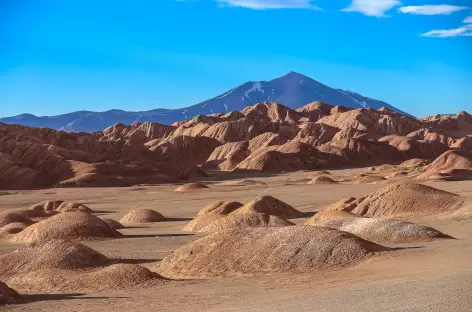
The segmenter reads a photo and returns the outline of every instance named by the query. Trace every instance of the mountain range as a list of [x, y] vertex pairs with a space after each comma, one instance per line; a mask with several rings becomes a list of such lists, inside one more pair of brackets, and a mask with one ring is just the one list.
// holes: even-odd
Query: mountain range
[[87, 132], [98, 131], [117, 123], [130, 124], [137, 122], [141, 123], [149, 121], [165, 124], [171, 124], [177, 121], [190, 119], [197, 115], [204, 115], [216, 113], [224, 113], [241, 110], [245, 107], [258, 103], [267, 102], [276, 102], [281, 103], [290, 108], [295, 109], [314, 101], [320, 101], [328, 104], [356, 108], [372, 108], [377, 109], [384, 107], [394, 111], [404, 113], [398, 109], [384, 102], [367, 97], [351, 91], [332, 88], [302, 74], [293, 71], [283, 76], [269, 81], [247, 82], [213, 98], [188, 107], [176, 109], [157, 109], [133, 112], [114, 109], [102, 112], [79, 111], [53, 116], [37, 116], [30, 114], [22, 114], [11, 117], [0, 118], [0, 122], [8, 124], [18, 124], [35, 127], [44, 127], [72, 132]]

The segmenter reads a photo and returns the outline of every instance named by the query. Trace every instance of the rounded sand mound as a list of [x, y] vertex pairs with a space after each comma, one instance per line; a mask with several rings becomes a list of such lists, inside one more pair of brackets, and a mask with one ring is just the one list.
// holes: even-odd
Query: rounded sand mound
[[134, 209], [125, 215], [119, 222], [122, 224], [137, 224], [144, 223], [159, 222], [165, 220], [164, 216], [158, 212], [150, 209]]
[[387, 251], [391, 249], [362, 239], [349, 233], [321, 227], [301, 226], [290, 226], [279, 228], [249, 228], [238, 230], [218, 232], [184, 245], [165, 258], [156, 268], [163, 276], [179, 278], [194, 278], [209, 277], [254, 275], [273, 272], [313, 272], [322, 269], [332, 269], [352, 265], [367, 258], [377, 252]]
[[4, 283], [0, 281], [0, 305], [16, 304], [21, 302], [21, 296], [16, 291], [9, 287]]
[[424, 166], [428, 164], [428, 161], [424, 159], [416, 158], [415, 158], [405, 161], [398, 166], [409, 169], [414, 168], [420, 167]]
[[428, 227], [408, 222], [403, 221], [361, 217], [347, 212], [339, 211], [325, 211], [327, 210], [318, 213], [307, 221], [307, 225], [327, 227], [350, 233], [370, 241], [380, 243], [408, 243], [424, 241], [428, 241], [436, 239], [452, 238], [433, 228]]
[[400, 171], [398, 172], [394, 172], [389, 174], [384, 177], [387, 179], [392, 179], [396, 178], [405, 177], [408, 175], [408, 172], [404, 171]]
[[50, 269], [65, 269], [63, 270], [94, 268], [110, 264], [109, 259], [100, 253], [84, 245], [60, 240], [53, 240], [45, 243], [35, 244], [28, 245], [13, 252], [0, 257], [0, 278], [7, 279], [15, 275], [27, 273], [39, 270]]
[[199, 230], [198, 232], [214, 232], [232, 229], [241, 229], [251, 227], [279, 227], [290, 226], [295, 225], [288, 221], [277, 216], [265, 214], [257, 213], [252, 213], [254, 214], [231, 215], [221, 218], [215, 220]]
[[29, 245], [9, 254], [0, 257], [0, 278], [7, 279], [12, 286], [33, 291], [97, 291], [113, 289], [119, 289], [144, 283], [151, 280], [163, 280], [159, 275], [137, 265], [127, 264], [111, 264], [111, 260], [98, 252], [81, 244], [58, 240], [54, 240], [43, 244], [35, 244]]
[[416, 179], [432, 179], [455, 180], [465, 180], [472, 179], [472, 152], [468, 152], [459, 150], [452, 150], [444, 153], [437, 158], [430, 164], [424, 167], [424, 173], [420, 174]]
[[73, 290], [84, 290], [100, 291], [116, 289], [122, 289], [157, 281], [162, 281], [163, 279], [159, 274], [152, 272], [148, 269], [138, 265], [132, 264], [114, 264], [103, 269], [86, 274], [77, 278], [74, 284], [69, 284], [69, 286], [64, 285], [62, 288]]
[[351, 210], [352, 213], [371, 217], [396, 217], [421, 216], [437, 214], [447, 212], [451, 212], [459, 208], [463, 202], [462, 198], [458, 195], [420, 184], [400, 183], [396, 183], [369, 194], [363, 199], [358, 200], [356, 207]]
[[207, 215], [202, 215], [198, 216], [188, 223], [182, 230], [182, 231], [189, 232], [201, 232], [202, 229], [210, 224], [216, 220], [217, 220], [226, 216], [225, 215], [217, 214], [211, 214]]
[[24, 223], [22, 224], [30, 225], [34, 223], [34, 222], [23, 214], [22, 211], [17, 211], [19, 212], [13, 211], [5, 211], [1, 213], [0, 214], [0, 228], [12, 223]]
[[62, 292], [67, 291], [90, 292], [114, 290], [120, 290], [139, 285], [151, 286], [155, 284], [160, 283], [164, 280], [160, 275], [138, 265], [130, 264], [115, 264], [104, 268], [81, 270], [54, 270], [48, 269], [40, 270], [18, 275], [9, 280], [9, 284], [17, 288], [25, 289], [29, 291], [58, 291]]
[[318, 176], [314, 178], [307, 184], [337, 184], [339, 183], [330, 178], [326, 176]]
[[374, 168], [374, 171], [378, 173], [389, 173], [393, 171], [397, 170], [397, 167], [393, 165], [388, 164], [384, 164], [379, 166], [378, 166]]
[[124, 229], [125, 227], [118, 221], [111, 219], [101, 219], [106, 223], [113, 229]]
[[77, 212], [64, 212], [32, 225], [28, 227], [19, 233], [12, 237], [11, 241], [24, 243], [43, 242], [55, 239], [80, 239], [103, 238], [114, 238], [122, 236], [122, 234], [113, 229], [101, 219], [89, 213]]
[[302, 213], [291, 206], [271, 196], [260, 196], [238, 209], [230, 213], [236, 215], [242, 214], [261, 213], [278, 216], [285, 219], [301, 217]]
[[200, 210], [196, 216], [217, 214], [226, 215], [243, 206], [244, 205], [240, 203], [235, 201], [217, 201], [206, 206], [201, 210]]
[[29, 225], [21, 222], [17, 222], [15, 223], [10, 223], [0, 228], [0, 239], [6, 237], [7, 237], [10, 235], [16, 234], [20, 232], [26, 228]]
[[44, 201], [34, 205], [29, 208], [29, 210], [42, 211], [68, 212], [80, 212], [93, 213], [92, 209], [80, 203], [76, 202], [65, 201], [59, 200], [53, 201]]
[[200, 183], [188, 183], [190, 184], [185, 184], [181, 186], [180, 186], [173, 191], [178, 192], [182, 192], [195, 190], [200, 189], [205, 189], [210, 187]]
[[364, 184], [377, 183], [382, 182], [387, 180], [383, 177], [378, 175], [360, 175], [354, 182], [354, 184]]
[[350, 198], [345, 198], [338, 201], [332, 204], [325, 209], [325, 210], [336, 211], [342, 211], [349, 212], [353, 210], [359, 203], [360, 201], [364, 199], [364, 198], [357, 199], [354, 197], [348, 197]]

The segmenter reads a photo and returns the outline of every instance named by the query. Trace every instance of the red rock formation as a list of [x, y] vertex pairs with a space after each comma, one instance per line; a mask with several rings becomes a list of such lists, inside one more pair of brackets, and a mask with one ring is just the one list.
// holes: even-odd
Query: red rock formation
[[[205, 175], [198, 165], [225, 171], [239, 170], [250, 171], [282, 171], [306, 169], [318, 169], [387, 164], [398, 164], [411, 158], [434, 159], [449, 150], [472, 151], [472, 116], [464, 111], [456, 115], [441, 115], [419, 119], [393, 112], [388, 109], [354, 109], [315, 102], [294, 110], [277, 103], [266, 103], [250, 106], [239, 112], [195, 116], [192, 120], [178, 122], [171, 126], [148, 122], [129, 125], [117, 124], [101, 131], [92, 133], [70, 133], [48, 129], [0, 124], [0, 189], [38, 188], [56, 186], [127, 186], [135, 184], [169, 182]], [[467, 168], [453, 168], [436, 170], [428, 176], [468, 177]], [[421, 168], [416, 168], [414, 175], [421, 175]]]

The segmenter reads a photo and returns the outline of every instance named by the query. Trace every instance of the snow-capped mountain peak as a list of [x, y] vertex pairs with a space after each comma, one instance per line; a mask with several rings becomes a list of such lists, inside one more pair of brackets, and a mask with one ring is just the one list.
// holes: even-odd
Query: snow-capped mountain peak
[[101, 130], [118, 122], [126, 124], [148, 121], [170, 124], [183, 119], [190, 119], [199, 114], [226, 113], [232, 111], [241, 110], [246, 107], [258, 103], [271, 101], [280, 103], [288, 107], [295, 109], [314, 101], [321, 101], [329, 104], [357, 108], [371, 108], [378, 109], [382, 107], [386, 107], [394, 111], [402, 112], [387, 103], [364, 96], [352, 91], [332, 88], [302, 74], [293, 71], [285, 75], [269, 81], [253, 81], [245, 83], [220, 94], [213, 98], [185, 108], [177, 109], [157, 109], [141, 112], [128, 112], [120, 110], [112, 110], [105, 112], [75, 112], [63, 115], [39, 117], [32, 115], [26, 114], [0, 119], [0, 122], [9, 123], [19, 123], [25, 125], [46, 127], [71, 131], [92, 131]]

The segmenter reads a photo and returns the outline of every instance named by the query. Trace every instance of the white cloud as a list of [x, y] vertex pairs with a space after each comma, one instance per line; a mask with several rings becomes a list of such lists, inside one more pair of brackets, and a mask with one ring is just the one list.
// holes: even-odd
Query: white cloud
[[472, 34], [472, 29], [468, 27], [465, 26], [453, 29], [441, 30], [433, 30], [423, 34], [420, 36], [427, 37], [436, 37], [445, 38], [449, 37], [466, 36], [471, 36]]
[[425, 33], [420, 36], [427, 37], [437, 37], [441, 38], [456, 37], [467, 37], [472, 36], [472, 16], [467, 16], [463, 21], [464, 25], [460, 27], [452, 29], [438, 30], [433, 30]]
[[343, 9], [343, 11], [350, 12], [359, 12], [365, 15], [369, 16], [382, 17], [386, 16], [385, 13], [391, 9], [396, 6], [401, 5], [401, 2], [398, 0], [353, 0], [348, 8]]
[[469, 8], [464, 6], [446, 5], [422, 5], [420, 6], [408, 6], [402, 7], [398, 9], [399, 12], [407, 14], [426, 15], [448, 15], [452, 13], [468, 9]]
[[318, 7], [313, 4], [314, 0], [214, 0], [224, 5], [239, 7], [243, 7], [257, 10], [272, 9], [318, 9]]

